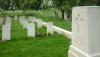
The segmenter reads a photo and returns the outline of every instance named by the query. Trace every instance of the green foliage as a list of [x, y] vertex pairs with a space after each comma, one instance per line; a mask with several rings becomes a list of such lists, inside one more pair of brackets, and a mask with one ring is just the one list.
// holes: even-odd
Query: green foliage
[[37, 10], [41, 8], [40, 7], [42, 2], [42, 0], [0, 0], [0, 11], [3, 10], [11, 10], [20, 9], [24, 10], [29, 9], [33, 9]]

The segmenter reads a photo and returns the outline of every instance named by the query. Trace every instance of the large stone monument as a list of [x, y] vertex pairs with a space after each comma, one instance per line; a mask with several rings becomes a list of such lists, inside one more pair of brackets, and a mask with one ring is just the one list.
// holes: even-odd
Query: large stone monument
[[85, 6], [81, 7], [74, 7], [72, 11], [72, 43], [68, 52], [68, 57], [100, 57], [100, 44], [99, 46], [100, 40], [100, 7], [96, 6]]

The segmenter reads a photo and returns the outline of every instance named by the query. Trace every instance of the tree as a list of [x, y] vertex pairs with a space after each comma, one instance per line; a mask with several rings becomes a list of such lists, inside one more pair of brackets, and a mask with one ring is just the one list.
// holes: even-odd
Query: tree
[[62, 14], [62, 18], [64, 19], [64, 14], [65, 8], [66, 2], [65, 4], [66, 0], [52, 0], [53, 2], [53, 6], [58, 8], [58, 10], [59, 8]]

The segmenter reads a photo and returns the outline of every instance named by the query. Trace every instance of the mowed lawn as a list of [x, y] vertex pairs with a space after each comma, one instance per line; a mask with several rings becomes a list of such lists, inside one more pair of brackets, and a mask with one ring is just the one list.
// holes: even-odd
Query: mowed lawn
[[27, 37], [27, 30], [23, 30], [23, 28], [21, 24], [17, 21], [12, 21], [11, 36], [11, 40], [6, 42], [1, 42], [2, 34], [1, 29], [1, 25], [0, 28], [0, 57], [67, 57], [69, 46], [71, 43], [70, 39], [67, 39], [65, 36], [61, 35], [55, 33], [55, 34], [51, 36], [47, 36], [46, 33], [46, 27], [42, 27], [41, 29], [37, 29], [36, 27], [36, 36], [35, 38]]

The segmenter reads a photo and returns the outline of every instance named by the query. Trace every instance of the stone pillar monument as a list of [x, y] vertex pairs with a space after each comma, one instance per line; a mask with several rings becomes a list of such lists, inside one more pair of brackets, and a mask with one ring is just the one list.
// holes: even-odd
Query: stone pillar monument
[[68, 57], [100, 57], [100, 7], [98, 6], [83, 6], [79, 7], [74, 7], [72, 11], [72, 43], [69, 49], [68, 53]]

